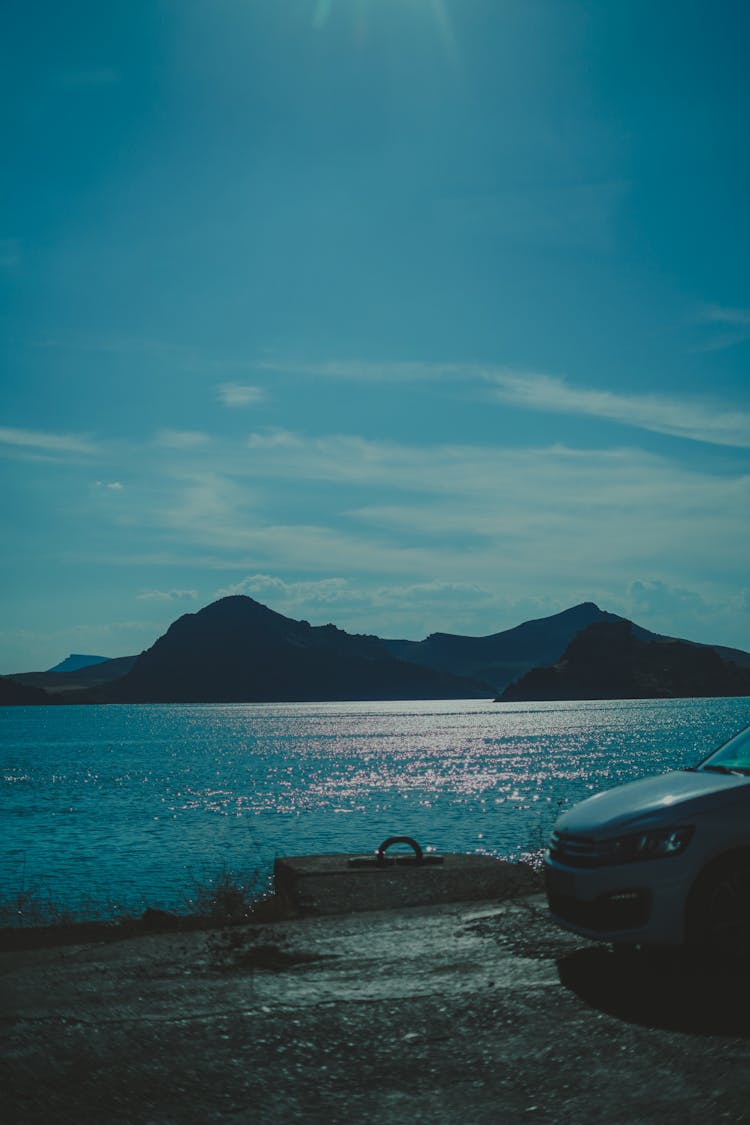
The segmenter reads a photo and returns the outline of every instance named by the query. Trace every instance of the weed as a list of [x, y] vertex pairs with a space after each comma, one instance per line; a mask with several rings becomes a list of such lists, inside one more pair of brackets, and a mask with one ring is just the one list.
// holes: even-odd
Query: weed
[[15, 893], [0, 899], [0, 928], [17, 928], [65, 926], [102, 919], [125, 922], [132, 916], [119, 905], [108, 899], [103, 901], [82, 895], [72, 902], [63, 905], [39, 885], [24, 886]]
[[243, 874], [224, 867], [215, 876], [202, 880], [194, 879], [194, 891], [187, 901], [187, 906], [190, 913], [222, 923], [239, 922], [249, 918], [257, 901], [262, 897], [266, 889], [263, 878], [257, 869]]
[[[128, 923], [133, 922], [139, 913], [105, 898], [101, 900], [82, 894], [62, 905], [39, 881], [29, 882], [24, 871], [20, 887], [15, 891], [0, 897], [0, 927], [13, 929], [37, 927], [66, 926], [97, 920]], [[246, 921], [257, 912], [269, 915], [268, 897], [270, 888], [268, 876], [257, 869], [239, 873], [225, 866], [214, 875], [193, 880], [193, 891], [184, 897], [182, 913], [218, 924]]]
[[75, 920], [73, 912], [60, 906], [47, 894], [36, 888], [23, 888], [15, 894], [0, 902], [0, 926], [19, 927], [57, 925], [67, 925]]

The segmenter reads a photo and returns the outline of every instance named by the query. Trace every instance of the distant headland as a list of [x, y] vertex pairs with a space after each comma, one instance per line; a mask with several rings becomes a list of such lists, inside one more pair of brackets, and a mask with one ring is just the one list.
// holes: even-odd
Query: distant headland
[[[570, 642], [559, 661], [548, 667], [536, 667], [505, 688], [498, 701], [581, 700], [585, 699], [709, 697], [750, 695], [750, 666], [723, 657], [713, 648], [670, 638], [657, 638], [640, 635], [631, 622], [622, 620], [596, 622], [584, 629]], [[740, 659], [747, 654], [735, 653]]]

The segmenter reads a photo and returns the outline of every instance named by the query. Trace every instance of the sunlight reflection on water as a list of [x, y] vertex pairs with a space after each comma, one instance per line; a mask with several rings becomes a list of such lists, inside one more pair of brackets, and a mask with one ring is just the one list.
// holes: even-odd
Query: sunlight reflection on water
[[497, 705], [488, 701], [392, 703], [0, 708], [0, 788], [5, 816], [0, 861], [3, 900], [36, 887], [59, 904], [85, 910], [142, 909], [144, 904], [184, 907], [197, 879], [206, 879], [224, 868], [268, 876], [276, 855], [373, 850], [386, 835], [406, 833], [441, 851], [481, 851], [508, 856], [538, 852], [559, 810], [596, 791], [645, 775], [689, 764], [750, 721], [750, 699]]

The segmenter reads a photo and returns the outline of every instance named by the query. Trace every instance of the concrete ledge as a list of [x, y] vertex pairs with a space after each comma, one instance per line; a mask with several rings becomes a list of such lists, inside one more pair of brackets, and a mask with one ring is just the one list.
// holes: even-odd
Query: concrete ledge
[[320, 855], [278, 858], [274, 865], [275, 891], [298, 914], [323, 915], [508, 897], [538, 889], [536, 873], [526, 866], [483, 855], [450, 853], [444, 855], [442, 865], [412, 864], [358, 867], [349, 866], [349, 861], [361, 857], [351, 854]]

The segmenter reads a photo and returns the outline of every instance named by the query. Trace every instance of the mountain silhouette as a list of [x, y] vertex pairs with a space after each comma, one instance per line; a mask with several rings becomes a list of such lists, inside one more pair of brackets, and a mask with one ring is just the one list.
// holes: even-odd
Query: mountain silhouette
[[363, 700], [487, 697], [487, 686], [452, 674], [395, 659], [377, 636], [351, 635], [330, 624], [319, 627], [285, 617], [244, 595], [222, 598], [198, 612], [180, 617], [155, 644], [138, 658], [130, 672], [106, 690], [106, 698], [115, 701], [142, 702], [221, 702]]
[[[69, 671], [12, 674], [17, 688], [5, 687], [9, 702], [20, 686], [45, 689], [50, 695], [27, 696], [28, 703], [314, 701], [455, 698], [537, 699], [746, 694], [750, 691], [740, 670], [750, 670], [750, 652], [663, 637], [586, 601], [549, 617], [527, 621], [511, 629], [480, 637], [437, 632], [420, 641], [381, 639], [373, 635], [352, 635], [330, 624], [318, 627], [286, 617], [249, 597], [232, 595], [180, 618], [141, 656], [121, 657]], [[612, 625], [612, 629], [588, 636], [588, 629]], [[657, 676], [656, 663], [668, 657], [665, 670]]]
[[55, 674], [73, 672], [99, 664], [108, 662], [109, 658], [93, 655], [78, 654], [74, 653], [67, 657], [48, 671]]
[[560, 660], [552, 666], [534, 668], [504, 690], [499, 701], [517, 701], [738, 696], [750, 695], [750, 668], [724, 658], [711, 647], [647, 634], [625, 619], [614, 621], [596, 622], [583, 629], [569, 644]]
[[622, 620], [617, 615], [601, 610], [594, 602], [585, 602], [553, 615], [525, 622], [513, 628], [483, 637], [475, 637], [437, 632], [418, 642], [403, 640], [385, 640], [385, 644], [393, 656], [430, 667], [480, 680], [492, 686], [493, 693], [501, 690], [504, 686], [535, 666], [552, 664], [559, 659], [574, 636], [593, 622]]

